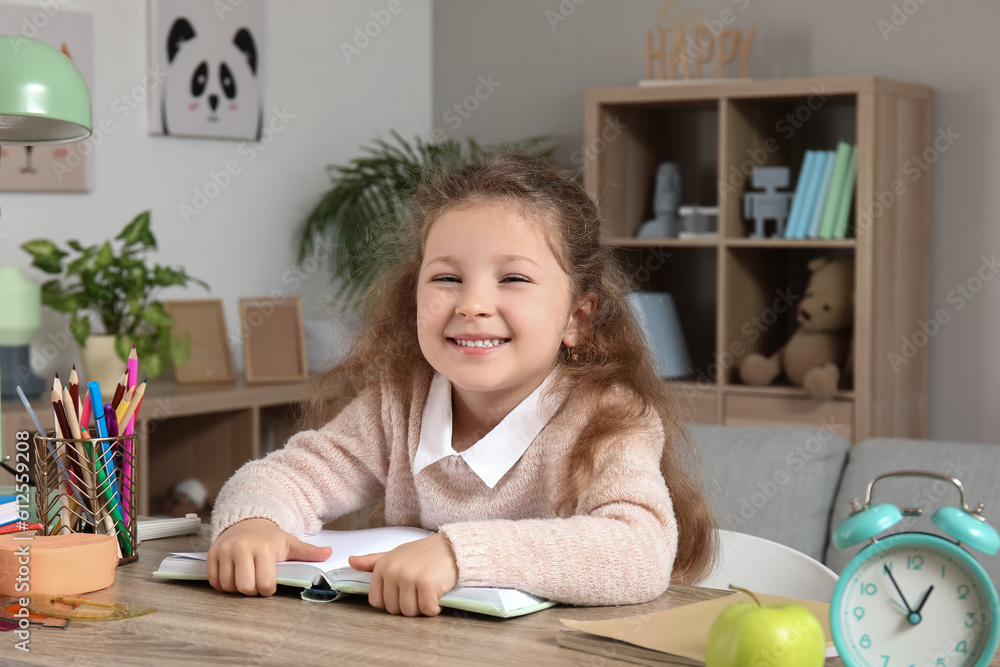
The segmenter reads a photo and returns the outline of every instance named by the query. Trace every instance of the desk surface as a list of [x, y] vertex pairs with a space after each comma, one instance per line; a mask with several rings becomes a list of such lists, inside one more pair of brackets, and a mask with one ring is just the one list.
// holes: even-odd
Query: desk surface
[[193, 667], [197, 665], [442, 665], [626, 665], [631, 664], [561, 647], [555, 642], [561, 619], [598, 620], [658, 611], [723, 594], [717, 591], [676, 586], [653, 602], [636, 606], [579, 608], [559, 606], [520, 618], [504, 620], [450, 610], [435, 618], [409, 618], [390, 615], [368, 605], [367, 600], [359, 596], [328, 604], [302, 602], [297, 590], [282, 588], [275, 597], [255, 598], [219, 593], [203, 582], [164, 582], [150, 576], [167, 553], [207, 550], [207, 525], [200, 535], [147, 541], [140, 545], [138, 562], [117, 568], [114, 586], [87, 596], [91, 599], [157, 607], [156, 613], [121, 621], [101, 622], [71, 621], [67, 629], [31, 628], [29, 654], [13, 649], [18, 639], [13, 632], [1, 633], [3, 665], [125, 665]]

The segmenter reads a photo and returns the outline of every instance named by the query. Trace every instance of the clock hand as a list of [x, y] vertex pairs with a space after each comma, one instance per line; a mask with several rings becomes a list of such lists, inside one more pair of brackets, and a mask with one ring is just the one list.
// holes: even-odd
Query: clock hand
[[933, 591], [934, 587], [933, 584], [927, 591], [924, 596], [919, 605], [915, 611], [916, 614], [920, 614], [920, 613], [930, 594]]
[[884, 571], [889, 577], [893, 585], [899, 594], [906, 608], [908, 615], [914, 613], [897, 583], [890, 569], [884, 564]]

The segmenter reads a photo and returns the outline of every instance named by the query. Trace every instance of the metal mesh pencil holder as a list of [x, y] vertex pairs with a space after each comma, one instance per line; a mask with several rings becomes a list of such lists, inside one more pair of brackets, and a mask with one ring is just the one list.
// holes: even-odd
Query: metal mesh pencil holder
[[102, 438], [76, 439], [35, 433], [35, 475], [37, 515], [44, 535], [68, 534], [73, 532], [107, 534], [117, 537], [120, 553], [119, 565], [137, 561], [137, 509], [138, 452], [136, 434]]

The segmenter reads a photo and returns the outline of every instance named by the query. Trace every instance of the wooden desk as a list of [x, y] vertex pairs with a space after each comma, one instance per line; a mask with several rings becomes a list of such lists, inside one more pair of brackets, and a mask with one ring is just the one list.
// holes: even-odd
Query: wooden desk
[[[40, 665], [161, 666], [196, 667], [202, 665], [439, 665], [624, 665], [633, 664], [560, 647], [555, 636], [562, 625], [558, 619], [602, 620], [657, 611], [726, 594], [721, 591], [675, 586], [652, 603], [621, 607], [556, 607], [527, 616], [505, 620], [451, 610], [431, 619], [393, 616], [372, 607], [360, 596], [328, 604], [302, 602], [296, 589], [280, 587], [278, 595], [264, 598], [219, 593], [203, 582], [155, 581], [150, 575], [169, 552], [206, 551], [208, 526], [203, 526], [201, 535], [148, 541], [139, 546], [140, 559], [135, 563], [117, 568], [114, 586], [89, 595], [89, 599], [157, 607], [156, 613], [121, 621], [101, 622], [71, 621], [66, 630], [31, 627], [29, 655], [12, 648], [18, 639], [12, 632], [0, 633], [0, 662], [5, 665]], [[843, 665], [839, 660], [830, 660], [825, 665]], [[990, 665], [1000, 665], [996, 657]]]
[[[283, 446], [293, 432], [298, 407], [312, 383], [247, 385], [241, 380], [231, 384], [179, 385], [171, 381], [157, 379], [148, 383], [137, 425], [139, 453], [139, 514], [149, 514], [161, 511], [162, 499], [174, 484], [188, 477], [199, 478], [205, 485], [210, 496], [214, 498], [227, 478], [244, 463]], [[3, 455], [13, 457], [16, 431], [36, 429], [19, 401], [3, 401], [0, 407], [2, 411]], [[52, 428], [52, 405], [43, 398], [32, 402], [32, 407], [46, 428]], [[12, 476], [0, 468], [0, 484], [13, 484]]]
[[[203, 665], [463, 665], [622, 665], [629, 664], [557, 646], [556, 637], [560, 618], [597, 620], [662, 610], [683, 603], [715, 596], [719, 592], [678, 587], [652, 603], [637, 606], [581, 608], [560, 606], [524, 617], [505, 620], [450, 610], [435, 618], [411, 618], [393, 616], [370, 606], [362, 596], [323, 605], [300, 600], [297, 590], [282, 587], [277, 595], [267, 598], [251, 598], [217, 592], [204, 582], [168, 582], [151, 579], [151, 573], [169, 551], [203, 551], [207, 549], [207, 526], [201, 535], [148, 541], [140, 545], [138, 562], [118, 568], [113, 587], [88, 595], [91, 599], [157, 607], [156, 613], [121, 621], [101, 622], [71, 621], [65, 630], [32, 627], [28, 655], [12, 648], [17, 639], [13, 633], [0, 633], [0, 661], [5, 665], [125, 665], [193, 667]], [[69, 656], [81, 656], [77, 663]]]

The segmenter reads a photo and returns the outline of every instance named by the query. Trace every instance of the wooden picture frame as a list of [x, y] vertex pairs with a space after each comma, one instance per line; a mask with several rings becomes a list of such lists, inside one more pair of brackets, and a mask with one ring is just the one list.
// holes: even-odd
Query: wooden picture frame
[[223, 303], [221, 299], [163, 301], [163, 307], [173, 320], [171, 335], [176, 338], [188, 334], [191, 339], [191, 357], [184, 366], [174, 365], [175, 381], [179, 384], [189, 384], [235, 382], [236, 372], [224, 317]]
[[273, 298], [269, 297], [249, 298], [240, 298], [240, 335], [242, 339], [245, 376], [247, 384], [262, 383], [299, 382], [309, 378], [301, 303], [299, 297], [287, 297]]

